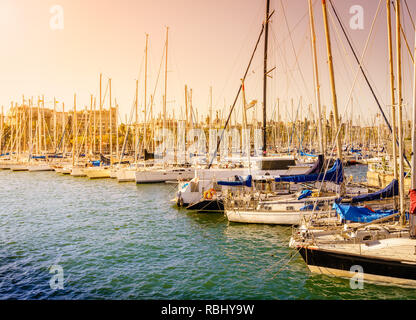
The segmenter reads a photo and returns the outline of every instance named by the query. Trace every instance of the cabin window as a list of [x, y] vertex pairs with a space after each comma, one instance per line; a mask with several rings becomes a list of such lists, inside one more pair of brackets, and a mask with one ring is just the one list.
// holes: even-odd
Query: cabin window
[[294, 207], [292, 206], [287, 206], [286, 209], [288, 211], [293, 211], [294, 209]]

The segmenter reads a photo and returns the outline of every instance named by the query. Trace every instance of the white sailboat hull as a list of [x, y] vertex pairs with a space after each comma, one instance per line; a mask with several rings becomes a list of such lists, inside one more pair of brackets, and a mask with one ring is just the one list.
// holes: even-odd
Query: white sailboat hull
[[194, 170], [189, 168], [179, 170], [168, 170], [170, 169], [162, 170], [157, 170], [153, 171], [151, 170], [135, 171], [135, 180], [137, 184], [144, 183], [159, 183], [168, 181], [189, 180], [194, 177]]

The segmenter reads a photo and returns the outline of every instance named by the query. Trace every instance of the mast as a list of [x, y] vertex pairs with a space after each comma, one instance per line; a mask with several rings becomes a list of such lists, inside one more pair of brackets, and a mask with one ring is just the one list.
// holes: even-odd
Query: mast
[[318, 129], [319, 145], [320, 153], [324, 155], [325, 153], [324, 145], [323, 140], [322, 121], [321, 106], [320, 87], [319, 80], [318, 65], [317, 58], [316, 39], [315, 26], [313, 12], [312, 0], [308, 0], [309, 6], [310, 26], [311, 38], [312, 50], [314, 69], [314, 74], [315, 94], [316, 104], [318, 115], [317, 119], [318, 121]]
[[[397, 141], [396, 132], [396, 106], [395, 97], [394, 74], [393, 59], [392, 38], [391, 15], [391, 11], [390, 0], [386, 0], [387, 14], [388, 38], [389, 65], [390, 81], [391, 110], [392, 128], [392, 149], [393, 167], [394, 179], [398, 180], [397, 163], [397, 148], [396, 139]], [[396, 209], [396, 201], [394, 201], [395, 207]]]
[[209, 111], [209, 127], [212, 128], [212, 86], [210, 86], [210, 97], [209, 102], [210, 100]]
[[110, 152], [110, 163], [112, 166], [112, 156], [113, 152], [112, 143], [112, 131], [113, 127], [112, 114], [112, 96], [111, 77], [109, 80], [109, 101], [110, 99], [109, 108], [110, 112], [109, 116], [110, 124], [110, 132], [109, 136]]
[[[410, 192], [411, 196], [411, 209], [412, 207], [412, 196], [416, 191], [416, 156], [414, 151], [416, 150], [416, 60], [413, 63], [414, 70], [413, 79], [413, 104], [412, 131], [411, 135], [412, 141], [412, 151], [413, 149], [411, 160], [411, 188]], [[409, 222], [410, 236], [412, 237], [416, 237], [416, 215], [410, 210], [409, 218]], [[416, 29], [415, 32], [415, 46], [414, 50], [415, 54], [414, 56], [416, 57]]]
[[267, 0], [266, 6], [265, 29], [265, 37], [264, 54], [264, 58], [263, 81], [263, 129], [263, 155], [265, 156], [267, 152], [267, 134], [266, 130], [267, 124], [266, 110], [267, 108], [267, 72], [268, 74], [267, 66], [267, 62], [268, 40], [268, 36], [269, 18], [270, 0]]
[[42, 96], [42, 117], [43, 127], [42, 125], [43, 130], [42, 135], [43, 133], [44, 152], [47, 152], [46, 134], [46, 129], [45, 112], [45, 99], [43, 94]]
[[[322, 0], [323, 19], [324, 21], [326, 42], [328, 62], [330, 81], [332, 98], [334, 118], [335, 125], [336, 139], [337, 155], [338, 159], [342, 162], [342, 153], [341, 136], [339, 119], [338, 112], [338, 106], [337, 101], [335, 81], [331, 45], [329, 29], [328, 21], [327, 12], [326, 0]], [[340, 192], [342, 196], [344, 191], [343, 188], [343, 184], [341, 184], [341, 188]]]
[[135, 163], [137, 159], [138, 149], [137, 151], [138, 141], [138, 80], [136, 80], [136, 88], [135, 107], [135, 133], [134, 152], [134, 161]]
[[[100, 96], [99, 107], [100, 108], [99, 115], [99, 125], [100, 145], [100, 156], [102, 153], [102, 74], [100, 74], [100, 85], [99, 92]], [[101, 161], [100, 164], [101, 166]]]
[[93, 96], [91, 93], [90, 98], [90, 104], [89, 121], [89, 152], [90, 156], [93, 152], [93, 148], [92, 150], [93, 143], [92, 136], [93, 136], [92, 131], [92, 121], [91, 121], [93, 114]]
[[405, 214], [404, 191], [404, 167], [403, 154], [404, 150], [403, 139], [402, 109], [402, 81], [401, 58], [401, 50], [400, 17], [400, 0], [396, 0], [396, 33], [397, 67], [397, 83], [398, 105], [398, 128], [399, 150], [399, 199], [400, 221], [403, 226], [405, 222]]
[[145, 85], [144, 92], [145, 90], [144, 95], [144, 149], [147, 149], [147, 143], [146, 145], [147, 139], [147, 120], [146, 122], [147, 116], [147, 73], [148, 53], [148, 34], [146, 34], [146, 38], [145, 57], [145, 80], [144, 87]]
[[165, 76], [164, 87], [163, 106], [163, 126], [165, 129], [166, 123], [166, 113], [167, 95], [167, 73], [168, 55], [168, 35], [169, 27], [166, 27], [166, 34], [165, 53]]
[[64, 158], [65, 150], [65, 119], [65, 106], [63, 102], [62, 104], [62, 148], [63, 156]]
[[120, 159], [119, 154], [119, 140], [118, 123], [118, 110], [119, 108], [116, 100], [115, 99], [116, 109], [115, 121], [116, 133], [116, 159], [118, 160]]
[[73, 117], [74, 115], [73, 122], [73, 135], [72, 154], [72, 166], [74, 166], [75, 162], [75, 154], [77, 147], [77, 132], [76, 107], [76, 94], [74, 94], [74, 104]]
[[54, 109], [53, 113], [54, 129], [54, 148], [56, 151], [57, 143], [57, 131], [56, 129], [57, 125], [56, 108], [56, 104], [57, 102], [55, 96], [54, 98]]

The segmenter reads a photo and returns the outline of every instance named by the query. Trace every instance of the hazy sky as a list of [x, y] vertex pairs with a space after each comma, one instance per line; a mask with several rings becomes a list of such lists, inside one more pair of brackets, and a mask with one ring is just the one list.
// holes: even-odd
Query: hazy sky
[[[27, 97], [45, 94], [47, 106], [51, 106], [54, 96], [68, 108], [73, 108], [73, 94], [78, 93], [78, 109], [90, 104], [90, 94], [99, 95], [99, 74], [103, 72], [103, 92], [108, 79], [112, 77], [113, 97], [117, 99], [123, 119], [130, 112], [135, 92], [135, 80], [139, 79], [139, 95], [141, 108], [144, 100], [144, 60], [145, 34], [149, 33], [148, 97], [155, 92], [155, 114], [160, 112], [163, 92], [164, 68], [163, 63], [156, 90], [155, 86], [162, 57], [166, 34], [166, 26], [169, 26], [168, 69], [168, 112], [180, 115], [184, 107], [184, 84], [193, 89], [193, 104], [200, 114], [208, 113], [209, 87], [213, 87], [214, 110], [228, 109], [234, 99], [260, 30], [265, 13], [265, 0], [56, 0], [0, 0], [0, 37], [3, 44], [0, 54], [0, 104], [8, 108], [11, 101], [21, 101], [23, 94]], [[280, 113], [284, 120], [295, 116], [300, 97], [305, 105], [314, 102], [313, 80], [307, 0], [271, 0], [271, 10], [276, 10], [270, 27], [269, 68], [277, 67], [271, 74], [268, 89], [268, 110], [271, 118], [275, 110], [277, 98], [280, 98]], [[386, 1], [382, 0], [364, 63], [387, 115], [389, 100], [386, 12]], [[361, 57], [380, 0], [333, 0]], [[346, 111], [346, 101], [351, 89], [357, 66], [338, 25], [330, 23], [334, 57], [337, 90], [341, 115], [351, 115], [351, 107]], [[328, 113], [331, 105], [322, 18], [321, 1], [314, 0], [314, 4], [322, 98]], [[262, 101], [262, 76], [263, 42], [261, 42], [246, 83], [247, 99]], [[377, 112], [377, 107], [363, 80], [360, 76], [354, 91], [354, 116], [368, 117]], [[403, 41], [404, 97], [407, 104], [405, 114], [410, 112], [412, 97], [412, 64]], [[355, 4], [364, 8], [364, 29], [352, 30], [349, 25], [352, 16], [350, 9]], [[61, 31], [50, 28], [50, 20], [56, 15], [49, 10], [55, 5], [63, 7], [64, 27]], [[411, 49], [413, 48], [414, 34], [404, 1], [402, 7], [404, 28]], [[411, 14], [416, 16], [416, 2], [407, 0]], [[309, 117], [306, 107], [297, 116]], [[292, 97], [295, 103], [293, 113], [290, 103]], [[334, 16], [330, 8], [330, 21]], [[241, 117], [241, 110], [236, 116]]]

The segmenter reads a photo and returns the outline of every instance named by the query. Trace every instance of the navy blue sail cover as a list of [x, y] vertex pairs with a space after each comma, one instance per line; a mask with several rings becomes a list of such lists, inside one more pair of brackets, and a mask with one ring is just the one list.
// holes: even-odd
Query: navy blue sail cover
[[240, 176], [236, 176], [236, 181], [218, 181], [217, 183], [218, 185], [227, 186], [244, 186], [251, 187], [252, 185], [252, 177], [250, 174], [245, 180]]
[[353, 197], [351, 201], [351, 203], [356, 203], [368, 201], [377, 200], [386, 198], [390, 198], [398, 195], [399, 193], [399, 185], [398, 181], [399, 180], [393, 179], [391, 183], [383, 189], [373, 193], [369, 194], [365, 194]]
[[289, 182], [300, 183], [304, 182], [325, 181], [333, 182], [339, 184], [343, 182], [343, 167], [341, 162], [338, 158], [334, 164], [332, 168], [325, 173], [319, 173], [304, 175], [289, 176], [283, 177], [279, 177], [275, 178], [275, 182]]

